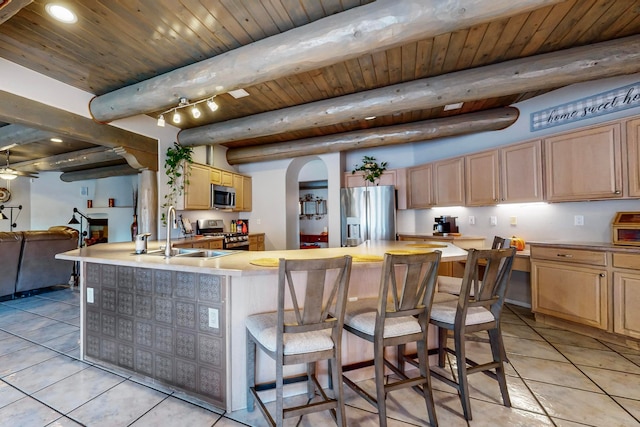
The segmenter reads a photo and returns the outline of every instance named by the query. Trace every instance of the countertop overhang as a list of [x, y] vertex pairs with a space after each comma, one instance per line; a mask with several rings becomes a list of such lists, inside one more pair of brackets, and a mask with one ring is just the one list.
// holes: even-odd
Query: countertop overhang
[[[237, 251], [231, 255], [214, 258], [173, 257], [167, 258], [157, 255], [142, 254], [138, 255], [134, 253], [135, 247], [133, 242], [111, 243], [104, 243], [81, 248], [56, 255], [57, 259], [160, 269], [185, 271], [236, 276], [263, 274], [270, 274], [277, 271], [277, 268], [257, 266], [249, 262], [261, 258], [272, 258], [305, 259], [334, 257], [348, 255], [358, 255], [363, 256], [378, 255], [382, 256], [386, 251], [395, 250], [427, 251], [442, 250], [442, 262], [467, 260], [467, 251], [447, 242], [437, 241], [432, 242], [444, 246], [432, 249], [424, 249], [410, 246], [411, 241], [370, 241], [355, 247], [281, 250], [273, 251]], [[148, 251], [158, 250], [165, 241], [153, 241], [148, 244]], [[379, 264], [379, 260], [366, 262], [353, 262], [353, 268], [375, 264]], [[424, 241], [412, 243], [424, 244]]]

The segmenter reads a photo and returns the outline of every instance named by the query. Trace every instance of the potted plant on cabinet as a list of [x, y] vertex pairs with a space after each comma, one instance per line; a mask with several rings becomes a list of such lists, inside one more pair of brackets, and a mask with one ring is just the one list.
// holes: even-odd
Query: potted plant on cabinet
[[189, 185], [189, 167], [193, 162], [192, 156], [193, 152], [193, 147], [185, 147], [174, 141], [173, 146], [169, 147], [166, 152], [165, 163], [165, 173], [167, 176], [167, 185], [170, 191], [164, 197], [164, 202], [161, 207], [163, 208], [162, 219], [163, 223], [166, 224], [165, 211], [170, 206], [175, 206], [179, 197], [183, 195], [185, 191], [185, 186]]
[[374, 157], [370, 156], [364, 156], [362, 162], [362, 166], [355, 165], [355, 169], [351, 171], [353, 175], [357, 172], [362, 172], [363, 179], [365, 180], [365, 186], [369, 182], [377, 185], [376, 182], [384, 172], [386, 170], [387, 162], [381, 162], [379, 165]]

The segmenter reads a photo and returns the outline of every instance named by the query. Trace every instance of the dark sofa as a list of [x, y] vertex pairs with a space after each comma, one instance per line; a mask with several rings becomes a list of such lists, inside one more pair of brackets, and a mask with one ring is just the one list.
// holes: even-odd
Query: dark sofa
[[73, 272], [73, 262], [55, 259], [56, 254], [77, 248], [78, 242], [78, 233], [75, 229], [64, 226], [55, 226], [45, 230], [0, 233], [0, 247], [3, 255], [0, 264], [0, 297], [52, 286], [56, 285], [67, 284]]

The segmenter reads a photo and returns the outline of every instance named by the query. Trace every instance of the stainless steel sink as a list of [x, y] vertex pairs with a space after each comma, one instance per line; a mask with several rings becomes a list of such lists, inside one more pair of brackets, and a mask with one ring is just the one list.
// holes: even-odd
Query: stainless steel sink
[[[230, 255], [234, 253], [234, 251], [224, 250], [212, 250], [184, 248], [171, 248], [171, 257], [185, 257], [208, 258], [215, 258]], [[157, 250], [150, 251], [143, 255], [160, 256], [165, 256], [165, 249], [159, 249]]]
[[188, 257], [209, 258], [215, 258], [233, 254], [233, 251], [219, 250], [199, 250], [193, 249], [195, 250], [187, 250], [187, 252], [183, 252], [176, 255], [178, 257]]

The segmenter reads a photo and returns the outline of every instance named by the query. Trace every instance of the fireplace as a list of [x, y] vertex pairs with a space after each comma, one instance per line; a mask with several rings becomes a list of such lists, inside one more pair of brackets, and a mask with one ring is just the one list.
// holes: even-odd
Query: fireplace
[[108, 219], [96, 218], [92, 218], [89, 224], [88, 236], [85, 239], [85, 243], [87, 246], [99, 243], [108, 243]]

